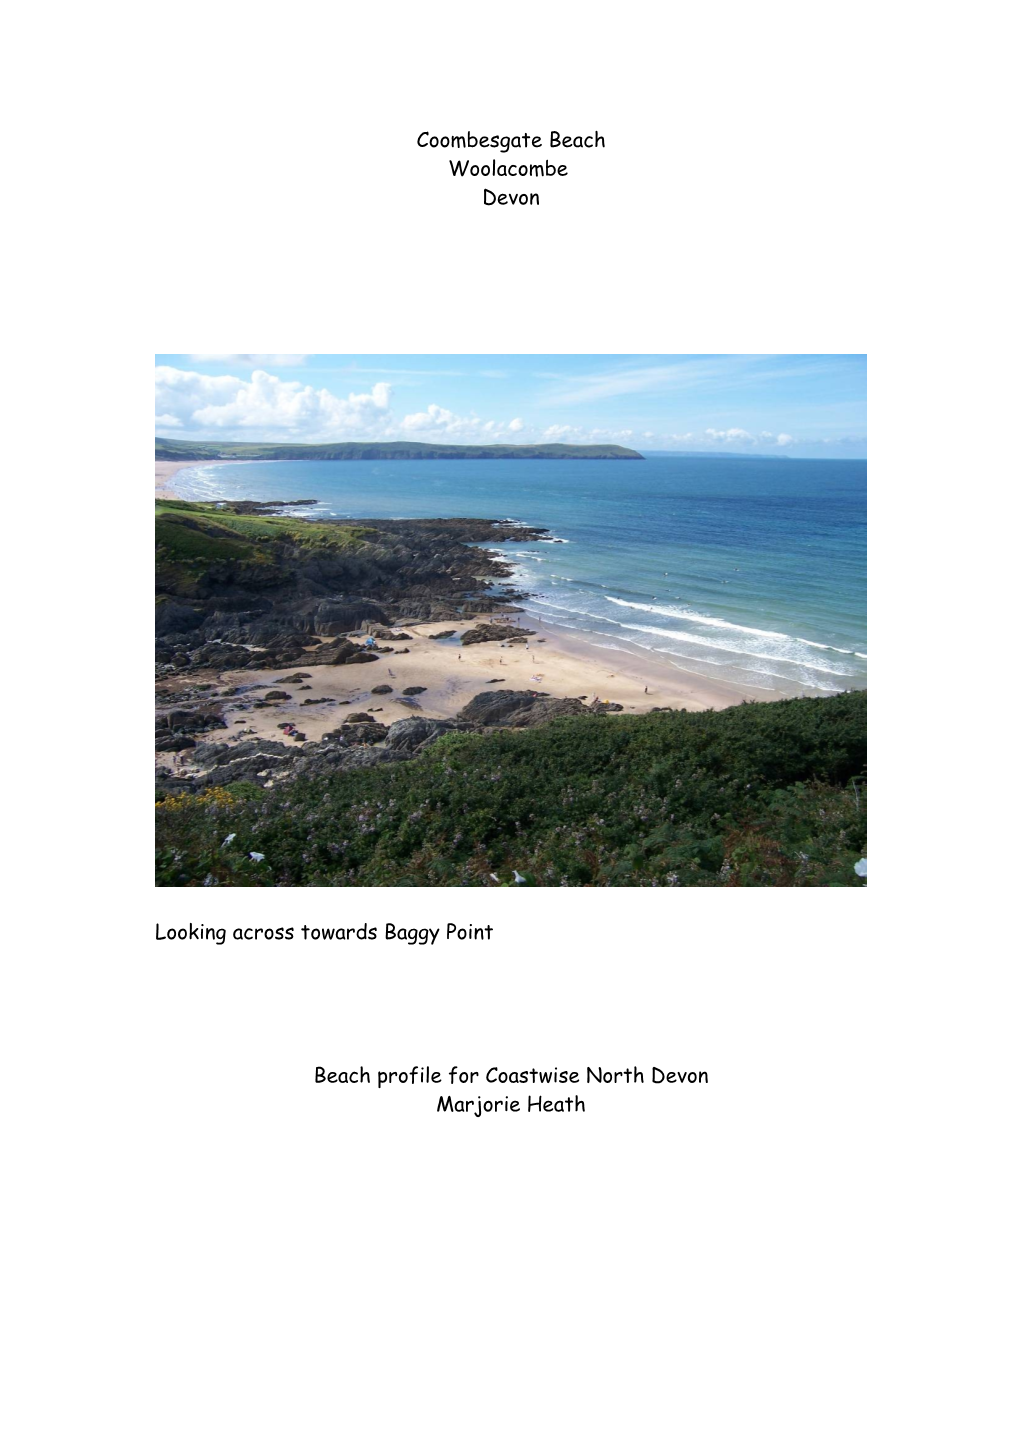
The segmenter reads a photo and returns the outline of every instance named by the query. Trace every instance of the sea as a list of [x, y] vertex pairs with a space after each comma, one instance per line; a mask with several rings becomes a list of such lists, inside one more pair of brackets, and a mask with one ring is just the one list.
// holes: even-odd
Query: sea
[[527, 611], [601, 649], [648, 656], [699, 676], [781, 695], [832, 693], [866, 686], [866, 462], [656, 454], [639, 461], [543, 460], [283, 461], [201, 464], [177, 472], [171, 486], [182, 499], [316, 500], [293, 510], [308, 519], [463, 517], [511, 519], [549, 528], [549, 540], [497, 547], [515, 569], [515, 584], [531, 594]]

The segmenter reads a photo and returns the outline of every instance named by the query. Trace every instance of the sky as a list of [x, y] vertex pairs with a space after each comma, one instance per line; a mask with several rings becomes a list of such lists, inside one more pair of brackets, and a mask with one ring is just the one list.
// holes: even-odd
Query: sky
[[183, 440], [324, 442], [405, 439], [457, 443], [612, 442], [643, 451], [686, 451], [823, 458], [866, 457], [866, 357], [862, 355], [396, 355], [198, 354], [157, 355], [155, 435]]

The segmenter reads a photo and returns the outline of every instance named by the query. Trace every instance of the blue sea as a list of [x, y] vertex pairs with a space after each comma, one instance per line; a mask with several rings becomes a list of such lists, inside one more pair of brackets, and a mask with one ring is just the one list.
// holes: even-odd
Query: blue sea
[[866, 462], [652, 454], [641, 462], [505, 460], [343, 462], [291, 461], [202, 464], [176, 473], [172, 486], [183, 499], [317, 500], [299, 513], [310, 517], [507, 517], [548, 528], [557, 541], [504, 545], [500, 552], [515, 565], [517, 585], [533, 594], [528, 610], [602, 648], [655, 656], [693, 674], [777, 693], [826, 694], [866, 685]]

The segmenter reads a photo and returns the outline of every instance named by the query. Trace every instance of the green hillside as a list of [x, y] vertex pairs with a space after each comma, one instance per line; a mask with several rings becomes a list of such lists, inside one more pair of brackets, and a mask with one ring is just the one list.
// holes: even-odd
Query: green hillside
[[321, 445], [273, 443], [222, 443], [186, 442], [155, 438], [155, 459], [171, 461], [228, 459], [299, 460], [461, 459], [584, 459], [635, 460], [644, 459], [639, 452], [617, 445], [454, 445], [399, 441], [376, 443], [332, 443]]

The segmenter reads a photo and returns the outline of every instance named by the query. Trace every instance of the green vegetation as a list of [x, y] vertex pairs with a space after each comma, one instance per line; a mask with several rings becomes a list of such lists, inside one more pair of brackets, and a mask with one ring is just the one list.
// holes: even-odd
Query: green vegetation
[[371, 528], [309, 522], [287, 516], [242, 514], [230, 507], [161, 499], [155, 505], [156, 592], [188, 597], [210, 582], [242, 584], [260, 579], [263, 583], [286, 576], [286, 558], [297, 551], [332, 559], [357, 550], [376, 535]]
[[616, 445], [578, 445], [556, 444], [519, 445], [455, 445], [400, 441], [377, 443], [332, 443], [319, 445], [255, 443], [194, 443], [155, 438], [155, 456], [157, 460], [175, 461], [228, 459], [303, 460], [457, 459], [591, 459], [629, 460], [644, 459], [639, 452]]
[[[155, 505], [156, 546], [166, 548], [170, 554], [211, 555], [218, 550], [223, 555], [239, 554], [237, 548], [249, 543], [283, 541], [314, 549], [345, 550], [375, 535], [372, 528], [334, 523], [310, 522], [285, 515], [245, 514], [226, 502], [219, 505], [172, 500], [158, 500]], [[247, 544], [247, 554], [255, 549]]]
[[830, 697], [744, 705], [719, 712], [567, 717], [531, 730], [448, 735], [413, 761], [284, 782], [267, 792], [245, 784], [156, 800], [158, 885], [298, 886], [491, 885], [492, 872], [505, 884], [515, 869], [540, 885], [862, 886], [853, 865], [865, 852], [866, 693]]

